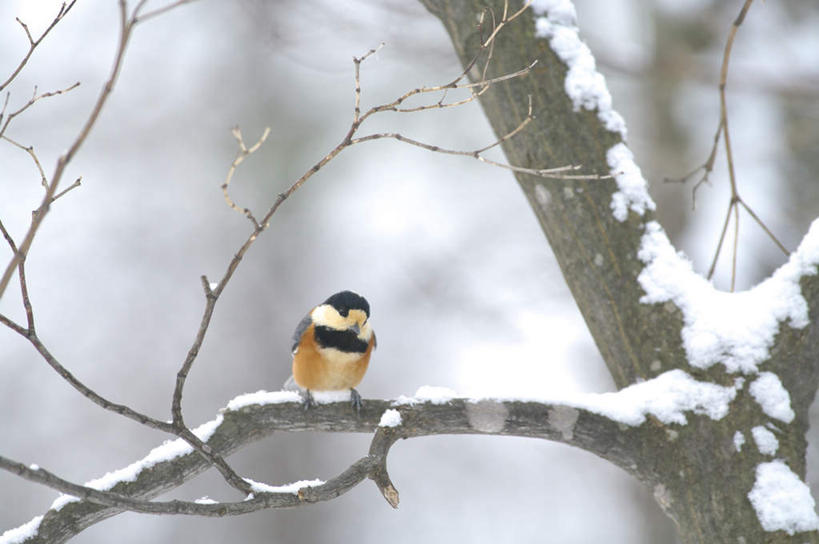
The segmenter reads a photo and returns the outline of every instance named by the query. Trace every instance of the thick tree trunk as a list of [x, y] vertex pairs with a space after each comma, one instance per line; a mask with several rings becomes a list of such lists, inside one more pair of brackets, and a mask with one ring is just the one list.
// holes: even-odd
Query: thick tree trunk
[[[808, 409], [817, 388], [817, 276], [801, 279], [802, 293], [810, 307], [810, 324], [797, 330], [781, 323], [771, 357], [761, 369], [777, 374], [788, 392], [796, 418], [789, 424], [771, 422], [747, 389], [754, 376], [747, 375], [727, 416], [717, 421], [705, 416], [688, 417], [688, 425], [664, 424], [656, 420], [645, 423], [642, 461], [633, 472], [651, 487], [659, 503], [677, 524], [683, 542], [819, 542], [817, 532], [764, 531], [748, 496], [756, 480], [757, 465], [774, 460], [754, 447], [750, 429], [763, 424], [775, 429], [780, 446], [775, 455], [804, 480]], [[630, 210], [626, 221], [617, 221], [611, 210], [612, 194], [619, 189], [614, 180], [552, 180], [519, 173], [516, 177], [538, 219], [609, 370], [619, 388], [679, 367], [702, 381], [731, 386], [740, 374], [729, 374], [723, 365], [714, 365], [706, 370], [690, 367], [681, 339], [684, 315], [674, 303], [646, 304], [639, 301], [645, 293], [636, 279], [646, 265], [637, 257], [646, 224], [653, 220], [650, 210], [641, 215]], [[517, 71], [537, 58], [538, 64], [528, 76], [497, 85], [481, 97], [481, 103], [497, 135], [507, 134], [526, 117], [528, 96], [532, 97], [535, 120], [521, 133], [502, 145], [510, 163], [537, 169], [580, 163], [585, 173], [609, 174], [606, 153], [622, 136], [606, 129], [594, 110], [575, 111], [565, 89], [567, 67], [551, 49], [549, 40], [536, 37], [535, 14], [529, 9], [498, 36], [488, 77]], [[475, 22], [488, 4], [498, 19], [503, 11], [503, 0], [420, 0], [443, 23], [464, 66], [477, 54], [481, 38]], [[749, 441], [739, 452], [733, 441], [738, 430]]]

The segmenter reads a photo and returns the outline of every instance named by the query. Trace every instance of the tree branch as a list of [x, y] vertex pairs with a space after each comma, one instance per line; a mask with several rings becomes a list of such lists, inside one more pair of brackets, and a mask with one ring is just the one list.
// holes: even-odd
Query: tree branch
[[[154, 513], [211, 516], [237, 515], [268, 508], [290, 507], [330, 500], [344, 493], [368, 477], [373, 479], [391, 504], [397, 504], [397, 494], [386, 471], [386, 456], [397, 439], [446, 434], [479, 434], [541, 438], [570, 444], [595, 453], [630, 471], [640, 461], [640, 432], [657, 432], [649, 425], [630, 427], [584, 409], [560, 404], [516, 401], [454, 399], [442, 404], [417, 401], [407, 404], [378, 400], [365, 400], [359, 415], [353, 413], [346, 402], [320, 404], [305, 413], [300, 401], [280, 402], [295, 399], [295, 392], [268, 393], [274, 404], [242, 404], [241, 397], [232, 401], [219, 419], [206, 425], [214, 427], [206, 444], [224, 457], [277, 431], [375, 432], [369, 453], [337, 476], [320, 485], [288, 486], [288, 492], [265, 493], [268, 486], [256, 484], [253, 498], [240, 502], [207, 504], [184, 501], [152, 502], [148, 500], [194, 477], [210, 467], [210, 463], [189, 448], [180, 448], [179, 440], [161, 447], [179, 451], [177, 456], [169, 456], [156, 450], [126, 470], [131, 476], [130, 481], [91, 483], [99, 487], [111, 487], [108, 491], [72, 484], [40, 468], [0, 458], [0, 467], [23, 477], [80, 497], [77, 501], [58, 501], [61, 508], [49, 510], [44, 516], [35, 535], [23, 542], [64, 542], [91, 525], [125, 510]], [[382, 416], [388, 408], [400, 412], [401, 424], [394, 427], [378, 427]]]

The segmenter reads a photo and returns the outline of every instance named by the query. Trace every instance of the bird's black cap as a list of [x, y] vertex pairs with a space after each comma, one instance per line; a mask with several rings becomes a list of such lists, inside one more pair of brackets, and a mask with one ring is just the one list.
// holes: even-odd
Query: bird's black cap
[[341, 291], [330, 296], [324, 303], [333, 306], [341, 315], [346, 317], [351, 309], [358, 309], [364, 311], [367, 316], [370, 317], [370, 308], [369, 304], [365, 298], [351, 291]]

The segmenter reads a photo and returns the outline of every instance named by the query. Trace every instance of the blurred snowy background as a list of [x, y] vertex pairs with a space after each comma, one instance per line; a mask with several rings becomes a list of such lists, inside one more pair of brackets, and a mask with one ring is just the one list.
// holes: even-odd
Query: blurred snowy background
[[[250, 142], [268, 125], [274, 129], [265, 147], [242, 166], [233, 183], [234, 199], [258, 212], [342, 138], [352, 114], [352, 59], [384, 40], [388, 45], [362, 66], [363, 106], [393, 98], [413, 87], [447, 82], [460, 68], [441, 24], [415, 2], [200, 1], [141, 25], [133, 36], [120, 80], [93, 133], [66, 173], [64, 187], [80, 175], [84, 184], [57, 202], [33, 246], [27, 269], [41, 337], [63, 364], [102, 395], [160, 418], [168, 418], [175, 374], [193, 338], [204, 306], [199, 275], [218, 279], [250, 225], [225, 205], [219, 187], [236, 150], [229, 128], [238, 124]], [[210, 419], [231, 397], [244, 392], [277, 389], [289, 374], [289, 336], [306, 309], [339, 289], [352, 288], [369, 298], [380, 346], [360, 390], [364, 397], [395, 397], [432, 383], [466, 394], [524, 395], [611, 390], [612, 385], [533, 215], [510, 173], [475, 162], [386, 142], [366, 144], [344, 152], [288, 201], [250, 252], [220, 301], [210, 332], [187, 384], [184, 409], [190, 425]], [[673, 529], [647, 491], [616, 468], [590, 454], [543, 441], [484, 437], [436, 437], [402, 442], [390, 454], [391, 474], [403, 497], [399, 511], [391, 511], [371, 484], [363, 484], [338, 500], [307, 508], [219, 520], [122, 514], [82, 533], [74, 543], [202, 541], [207, 542], [445, 542], [674, 543]], [[629, 122], [629, 141], [658, 202], [658, 215], [673, 239], [702, 272], [709, 266], [729, 196], [723, 162], [697, 196], [697, 210], [691, 210], [691, 185], [662, 183], [692, 169], [706, 159], [718, 120], [716, 81], [724, 40], [741, 3], [712, 0], [577, 2], [580, 27], [609, 83], [616, 107]], [[741, 193], [789, 248], [794, 248], [819, 210], [819, 33], [819, 10], [811, 0], [755, 3], [738, 36], [729, 79], [730, 121]], [[98, 408], [65, 384], [16, 334], [0, 328], [0, 453], [42, 467], [81, 483], [136, 460], [167, 437]], [[44, 42], [10, 90], [12, 108], [25, 103], [36, 84], [44, 92], [82, 81], [69, 95], [44, 100], [14, 122], [7, 135], [36, 149], [48, 173], [81, 126], [109, 71], [118, 33], [115, 1], [80, 2]], [[240, 473], [271, 484], [333, 476], [366, 451], [369, 436], [278, 434], [229, 459]], [[473, 150], [494, 140], [478, 105], [455, 111], [386, 116], [371, 125], [444, 146]], [[29, 156], [5, 143], [0, 146], [0, 217], [18, 239], [43, 192]], [[4, 79], [28, 48], [17, 15], [38, 35], [60, 4], [51, 0], [6, 0], [0, 4], [0, 72]], [[45, 511], [56, 493], [0, 472], [0, 532]], [[784, 259], [745, 215], [741, 225], [738, 286], [751, 287]], [[209, 473], [173, 492], [172, 497], [236, 499], [217, 474]], [[14, 283], [0, 304], [0, 312], [23, 318]], [[714, 282], [723, 288], [730, 282], [727, 253]]]

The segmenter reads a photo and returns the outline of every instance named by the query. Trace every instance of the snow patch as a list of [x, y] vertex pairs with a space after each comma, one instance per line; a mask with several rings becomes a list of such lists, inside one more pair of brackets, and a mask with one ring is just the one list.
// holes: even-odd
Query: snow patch
[[789, 393], [782, 384], [778, 376], [771, 372], [762, 372], [756, 380], [752, 382], [749, 389], [751, 394], [759, 405], [761, 406], [764, 413], [770, 417], [789, 423], [793, 421], [795, 414], [791, 406]]
[[345, 389], [346, 390], [324, 391], [310, 391], [317, 404], [333, 403], [351, 401], [351, 390]]
[[28, 522], [18, 527], [5, 531], [0, 537], [0, 544], [19, 544], [35, 536], [43, 519], [43, 515], [40, 515], [35, 517]]
[[807, 304], [801, 293], [799, 281], [802, 276], [816, 274], [816, 264], [819, 260], [819, 220], [815, 220], [796, 252], [770, 277], [748, 291], [732, 293], [718, 291], [711, 283], [693, 271], [691, 264], [681, 253], [676, 252], [659, 224], [653, 221], [646, 224], [638, 256], [646, 265], [637, 279], [646, 293], [641, 299], [642, 303], [653, 304], [671, 301], [682, 311], [684, 323], [682, 337], [689, 365], [705, 369], [719, 363], [723, 364], [728, 372], [752, 374], [758, 372], [758, 365], [769, 358], [769, 350], [782, 322], [787, 321], [791, 327], [802, 328], [808, 324]]
[[642, 216], [648, 210], [654, 210], [656, 206], [647, 191], [647, 186], [640, 169], [634, 161], [633, 154], [624, 143], [618, 143], [608, 150], [606, 156], [608, 165], [611, 169], [611, 173], [617, 183], [619, 190], [613, 194], [610, 206], [616, 219], [622, 222], [627, 219], [629, 209]]
[[686, 412], [703, 415], [718, 421], [728, 413], [730, 403], [736, 395], [736, 387], [727, 387], [705, 382], [699, 382], [682, 370], [676, 369], [666, 372], [650, 380], [629, 386], [617, 392], [585, 395], [575, 400], [569, 400], [569, 404], [592, 411], [628, 425], [637, 426], [644, 422], [647, 415], [651, 415], [665, 423], [687, 424]]
[[778, 449], [779, 445], [778, 439], [775, 436], [771, 431], [762, 426], [755, 426], [751, 431], [755, 442], [760, 453], [767, 455], [774, 455]]
[[[580, 40], [577, 25], [574, 5], [568, 0], [535, 0], [532, 5], [535, 15], [535, 36], [549, 40], [550, 48], [568, 67], [564, 88], [572, 102], [574, 111], [584, 109], [597, 111], [598, 118], [609, 131], [619, 134], [624, 141], [628, 137], [624, 118], [613, 108], [612, 100], [603, 75], [596, 70], [596, 62], [588, 46]], [[633, 159], [633, 155], [622, 142], [612, 147], [607, 153], [607, 160], [619, 189], [612, 196], [611, 208], [616, 219], [625, 221], [630, 209], [641, 215], [647, 210], [653, 210], [656, 206], [647, 191], [646, 183]]]
[[248, 478], [243, 479], [248, 482], [253, 490], [258, 493], [288, 493], [297, 494], [300, 489], [308, 487], [314, 487], [322, 485], [326, 482], [318, 479], [297, 481], [292, 483], [279, 486], [273, 486], [263, 483], [257, 482]]
[[819, 530], [819, 519], [815, 512], [815, 502], [807, 485], [781, 460], [771, 461], [757, 465], [755, 483], [748, 497], [764, 530], [769, 532], [781, 530], [785, 531], [790, 535], [800, 532]]
[[418, 388], [418, 389], [413, 397], [399, 396], [392, 404], [396, 406], [403, 405], [411, 405], [428, 402], [434, 404], [444, 404], [457, 397], [457, 393], [453, 390], [445, 387], [424, 385]]
[[582, 108], [589, 110], [597, 109], [597, 115], [608, 131], [619, 133], [624, 140], [626, 136], [626, 127], [624, 118], [612, 108], [612, 99], [606, 85], [604, 76], [596, 70], [596, 62], [587, 45], [580, 40], [576, 23], [576, 15], [573, 4], [567, 0], [540, 0], [533, 3], [532, 7], [536, 15], [541, 15], [535, 19], [535, 33], [537, 37], [549, 39], [550, 48], [568, 67], [564, 88], [573, 104], [574, 111], [578, 111]]
[[733, 440], [734, 445], [737, 452], [741, 452], [742, 447], [745, 442], [745, 437], [740, 431], [736, 431], [734, 435]]
[[271, 392], [260, 390], [254, 393], [241, 394], [230, 400], [225, 408], [228, 411], [234, 411], [252, 405], [261, 405], [291, 402], [301, 402], [301, 397], [297, 391], [279, 391]]
[[399, 411], [394, 409], [388, 409], [383, 413], [379, 422], [379, 427], [395, 427], [401, 425], [402, 421], [401, 415]]

